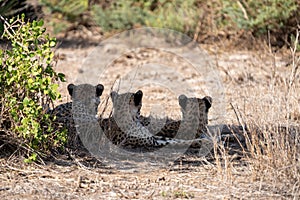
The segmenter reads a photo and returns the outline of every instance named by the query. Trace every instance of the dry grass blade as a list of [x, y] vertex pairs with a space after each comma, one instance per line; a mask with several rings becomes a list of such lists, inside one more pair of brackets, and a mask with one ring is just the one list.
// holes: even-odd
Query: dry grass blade
[[300, 63], [300, 55], [298, 58], [296, 54], [299, 43], [299, 31], [300, 29], [297, 29], [295, 39], [293, 46], [292, 48], [291, 46], [292, 62], [292, 70], [290, 76], [289, 83], [288, 92], [288, 94], [290, 89], [294, 83], [296, 76]]

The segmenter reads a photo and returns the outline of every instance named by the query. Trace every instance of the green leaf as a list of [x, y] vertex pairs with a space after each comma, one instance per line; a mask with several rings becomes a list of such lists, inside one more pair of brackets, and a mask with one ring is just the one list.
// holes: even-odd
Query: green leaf
[[26, 96], [23, 100], [23, 104], [24, 106], [28, 106], [30, 103], [30, 99], [27, 97]]
[[50, 47], [55, 47], [56, 43], [56, 41], [55, 40], [51, 40], [49, 44]]
[[30, 86], [33, 82], [34, 84], [34, 80], [31, 78], [28, 79], [28, 83]]
[[39, 25], [37, 26], [43, 26], [44, 25], [44, 21], [43, 20], [39, 20], [37, 24]]
[[33, 154], [26, 159], [24, 159], [24, 162], [27, 163], [31, 163], [37, 160], [37, 154], [35, 153], [31, 153]]
[[66, 81], [65, 76], [66, 75], [62, 73], [58, 73], [58, 76], [60, 81], [65, 82]]

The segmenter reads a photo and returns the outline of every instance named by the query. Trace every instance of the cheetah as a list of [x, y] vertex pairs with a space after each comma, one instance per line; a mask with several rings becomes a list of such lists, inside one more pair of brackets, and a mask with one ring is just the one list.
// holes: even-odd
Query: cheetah
[[206, 127], [208, 123], [208, 112], [211, 107], [212, 103], [212, 99], [209, 95], [203, 98], [199, 98], [193, 97], [189, 98], [183, 94], [178, 97], [178, 101], [181, 108], [182, 114], [182, 120], [177, 120], [167, 119], [164, 126], [161, 130], [155, 130], [155, 127], [150, 126], [151, 119], [145, 117], [141, 117], [142, 124], [146, 125], [149, 129], [152, 134], [159, 136], [174, 138], [175, 137], [179, 139], [184, 139], [188, 140], [203, 137], [206, 132]]
[[80, 131], [83, 132], [83, 125], [93, 123], [97, 123], [97, 117], [96, 117], [98, 109], [98, 105], [100, 104], [100, 97], [105, 87], [101, 84], [94, 86], [87, 84], [83, 84], [79, 85], [69, 84], [67, 87], [68, 92], [71, 97], [72, 102], [65, 103], [57, 106], [51, 112], [50, 110], [50, 115], [55, 118], [54, 122], [58, 129], [66, 129], [68, 137], [67, 138], [67, 147], [75, 148], [82, 145], [79, 137]]
[[175, 146], [180, 145], [185, 146], [189, 145], [194, 142], [197, 143], [201, 143], [201, 139], [187, 140], [178, 139], [158, 136], [153, 135], [146, 127], [144, 127], [140, 121], [140, 112], [142, 105], [142, 100], [143, 94], [141, 90], [140, 90], [135, 93], [129, 93], [119, 94], [113, 90], [111, 93], [111, 97], [113, 104], [113, 113], [112, 117], [100, 120], [100, 124], [103, 129], [106, 136], [113, 144], [123, 147], [136, 148], [142, 147], [147, 148], [151, 148], [162, 147], [168, 145]]

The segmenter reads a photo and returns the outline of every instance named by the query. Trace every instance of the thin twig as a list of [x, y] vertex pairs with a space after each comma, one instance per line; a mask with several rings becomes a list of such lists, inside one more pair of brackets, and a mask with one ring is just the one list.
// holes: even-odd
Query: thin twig
[[193, 38], [193, 40], [195, 43], [198, 39], [200, 32], [202, 24], [202, 20], [200, 16], [199, 17], [199, 18], [196, 28]]
[[246, 9], [244, 7], [239, 0], [237, 2], [238, 5], [241, 9], [244, 15], [244, 18], [248, 20], [249, 20]]
[[235, 108], [231, 102], [230, 103], [230, 104], [235, 114], [237, 120], [240, 125], [242, 126], [242, 124], [240, 120], [239, 116]]
[[[9, 24], [5, 18], [1, 15], [0, 14], [0, 19], [4, 21], [4, 32], [8, 34], [9, 36], [9, 37], [13, 38], [15, 34], [15, 32], [13, 28], [13, 24]], [[21, 42], [16, 41], [16, 43], [25, 49], [27, 48], [25, 47], [23, 47], [25, 46], [20, 43]], [[21, 26], [17, 26], [20, 28], [23, 24], [23, 22]], [[13, 33], [12, 35], [10, 32], [11, 30]], [[15, 22], [17, 22], [16, 20]]]

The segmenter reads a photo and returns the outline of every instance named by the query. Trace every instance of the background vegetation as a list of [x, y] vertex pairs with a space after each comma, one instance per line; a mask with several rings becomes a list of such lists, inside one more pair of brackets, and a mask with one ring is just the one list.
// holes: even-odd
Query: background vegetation
[[[214, 36], [224, 32], [228, 35], [235, 35], [245, 31], [256, 37], [266, 36], [268, 32], [275, 38], [275, 45], [291, 44], [291, 37], [296, 34], [296, 29], [299, 24], [300, 14], [300, 2], [296, 0], [268, 0], [264, 1], [246, 0], [232, 1], [234, 0], [215, 0], [211, 1], [197, 0], [133, 0], [101, 1], [73, 0], [75, 1], [63, 0], [58, 2], [55, 0], [41, 0], [42, 5], [48, 10], [48, 14], [73, 23], [89, 25], [96, 23], [105, 33], [119, 31], [136, 27], [144, 26], [161, 27], [173, 29], [187, 34], [196, 40], [201, 41], [202, 36], [210, 35]], [[55, 25], [58, 23], [52, 23], [60, 31], [64, 30], [61, 26]]]
[[300, 2], [296, 0], [267, 0], [263, 1], [247, 0], [215, 0], [211, 1], [197, 0], [115, 0], [106, 1], [94, 0], [30, 0], [26, 1], [6, 0], [0, 0], [0, 14], [5, 17], [10, 17], [17, 14], [25, 13], [30, 19], [38, 17], [45, 19], [48, 27], [52, 29], [54, 34], [68, 31], [82, 25], [88, 28], [95, 27], [100, 27], [103, 33], [111, 33], [142, 26], [162, 27], [168, 28], [182, 32], [201, 42], [208, 36], [218, 36], [239, 35], [245, 32], [253, 36], [261, 38], [270, 35], [274, 40], [273, 44], [277, 46], [290, 45], [296, 33], [297, 26], [299, 26], [300, 12]]

